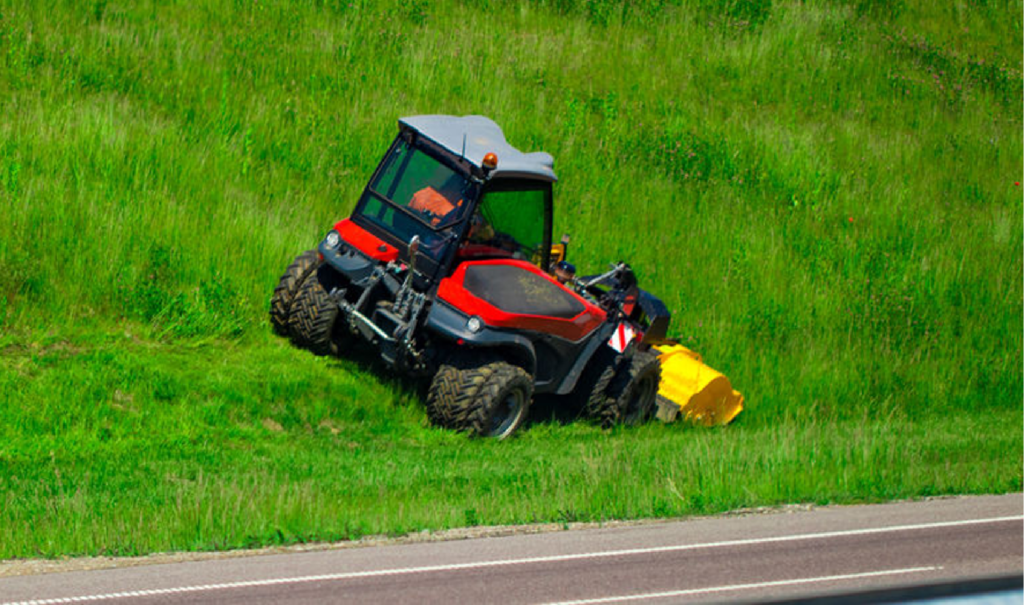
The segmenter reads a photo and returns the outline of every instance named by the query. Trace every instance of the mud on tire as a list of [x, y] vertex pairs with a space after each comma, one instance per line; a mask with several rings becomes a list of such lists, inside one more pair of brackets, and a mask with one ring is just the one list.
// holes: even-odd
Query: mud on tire
[[314, 275], [304, 281], [295, 297], [289, 315], [288, 331], [293, 344], [298, 347], [307, 349], [317, 355], [330, 355], [337, 354], [337, 344], [334, 338], [334, 329], [339, 313], [338, 305], [322, 287], [318, 278]]
[[533, 379], [524, 369], [502, 361], [477, 361], [459, 358], [442, 365], [435, 376], [429, 389], [427, 399], [428, 417], [433, 424], [446, 428], [469, 432], [474, 435], [502, 439], [509, 436], [521, 425], [527, 414], [532, 397]]
[[270, 322], [275, 333], [282, 336], [288, 336], [289, 313], [295, 297], [302, 285], [321, 263], [316, 250], [307, 250], [296, 257], [283, 274], [273, 292], [270, 302]]
[[650, 351], [636, 352], [631, 358], [624, 359], [608, 386], [603, 396], [597, 395], [590, 411], [593, 418], [606, 428], [619, 423], [630, 425], [638, 425], [648, 421], [654, 414], [658, 389], [661, 375], [661, 367], [657, 355]]

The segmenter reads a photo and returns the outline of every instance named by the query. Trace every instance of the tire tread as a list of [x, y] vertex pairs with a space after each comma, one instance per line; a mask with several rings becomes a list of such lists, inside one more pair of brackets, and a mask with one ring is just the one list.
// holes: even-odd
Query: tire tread
[[287, 336], [289, 331], [289, 316], [295, 298], [302, 285], [321, 263], [316, 250], [306, 250], [295, 258], [282, 275], [271, 296], [269, 314], [272, 328], [275, 333], [282, 336]]
[[426, 406], [429, 420], [437, 426], [460, 431], [467, 431], [476, 436], [486, 436], [490, 430], [491, 416], [503, 390], [512, 385], [525, 391], [525, 405], [528, 409], [532, 393], [533, 381], [531, 376], [523, 369], [503, 361], [478, 361], [459, 356], [441, 365], [429, 387]]
[[323, 288], [316, 276], [305, 280], [295, 297], [289, 317], [289, 334], [294, 346], [307, 349], [317, 355], [331, 355], [337, 353], [337, 345], [333, 337], [334, 327], [339, 311], [337, 304]]

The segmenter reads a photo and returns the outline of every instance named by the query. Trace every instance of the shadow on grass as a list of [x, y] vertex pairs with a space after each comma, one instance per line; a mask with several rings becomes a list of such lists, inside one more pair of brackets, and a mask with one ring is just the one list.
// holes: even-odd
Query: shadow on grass
[[358, 340], [347, 346], [345, 350], [330, 358], [331, 364], [334, 368], [341, 370], [351, 370], [353, 366], [362, 373], [374, 376], [381, 384], [394, 392], [400, 398], [416, 399], [422, 404], [426, 399], [431, 377], [414, 377], [397, 371], [387, 365], [380, 356], [379, 350], [368, 343]]
[[586, 421], [582, 416], [580, 407], [570, 395], [562, 396], [548, 394], [535, 395], [526, 421], [521, 430], [527, 430], [536, 425], [548, 425], [563, 426]]

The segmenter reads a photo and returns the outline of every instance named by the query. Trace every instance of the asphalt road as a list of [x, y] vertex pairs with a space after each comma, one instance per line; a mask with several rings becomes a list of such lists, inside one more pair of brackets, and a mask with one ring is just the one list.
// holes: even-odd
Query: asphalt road
[[1024, 496], [1013, 494], [867, 506], [831, 507], [795, 512], [779, 512], [517, 536], [284, 554], [0, 578], [0, 605], [25, 602], [48, 603], [116, 602], [129, 604], [188, 603], [553, 603], [760, 601], [1020, 573], [1024, 570]]

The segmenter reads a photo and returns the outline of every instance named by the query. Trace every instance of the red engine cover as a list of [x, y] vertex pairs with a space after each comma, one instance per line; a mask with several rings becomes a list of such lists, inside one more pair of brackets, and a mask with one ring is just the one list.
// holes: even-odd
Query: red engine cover
[[443, 279], [439, 285], [437, 296], [466, 314], [478, 316], [491, 327], [520, 329], [552, 334], [576, 342], [587, 336], [606, 320], [606, 312], [582, 298], [530, 263], [512, 259], [462, 262], [450, 277]]

